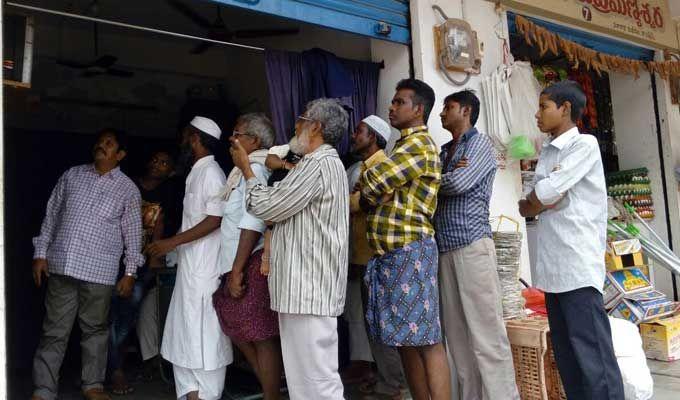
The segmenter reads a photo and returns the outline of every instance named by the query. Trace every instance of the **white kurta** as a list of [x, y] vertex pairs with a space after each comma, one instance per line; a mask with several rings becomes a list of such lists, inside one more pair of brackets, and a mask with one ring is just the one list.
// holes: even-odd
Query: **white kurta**
[[[177, 276], [164, 330], [161, 352], [163, 358], [176, 365], [190, 369], [215, 370], [230, 364], [233, 359], [231, 343], [229, 339], [222, 331], [212, 303], [212, 295], [218, 287], [221, 270], [218, 258], [220, 250], [221, 237], [219, 229], [196, 241], [178, 247], [179, 258]], [[219, 195], [226, 183], [226, 177], [212, 155], [201, 159], [196, 162], [187, 178], [181, 231], [185, 231], [195, 226], [208, 216], [222, 216], [223, 211]]]

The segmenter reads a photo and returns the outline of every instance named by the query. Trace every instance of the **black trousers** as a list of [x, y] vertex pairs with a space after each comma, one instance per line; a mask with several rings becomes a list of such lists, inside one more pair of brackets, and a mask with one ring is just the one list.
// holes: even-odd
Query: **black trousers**
[[604, 307], [602, 294], [593, 287], [587, 287], [564, 293], [545, 293], [546, 303], [553, 347], [558, 368], [568, 400], [624, 400], [623, 383], [613, 348], [610, 323]]

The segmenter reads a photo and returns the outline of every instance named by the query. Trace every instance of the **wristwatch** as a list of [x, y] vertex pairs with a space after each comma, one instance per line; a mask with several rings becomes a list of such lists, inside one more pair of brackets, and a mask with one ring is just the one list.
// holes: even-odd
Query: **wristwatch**
[[136, 280], [138, 276], [137, 275], [136, 273], [126, 273], [125, 276], [127, 276], [131, 277]]

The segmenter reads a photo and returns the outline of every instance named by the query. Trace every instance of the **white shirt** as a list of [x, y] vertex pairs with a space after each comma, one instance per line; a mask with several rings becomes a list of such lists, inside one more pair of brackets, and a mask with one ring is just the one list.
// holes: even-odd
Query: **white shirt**
[[[212, 303], [212, 295], [218, 287], [221, 273], [218, 257], [220, 251], [221, 237], [219, 228], [206, 236], [193, 242], [182, 245], [178, 249], [179, 260], [176, 281], [166, 320], [161, 351], [163, 358], [176, 365], [191, 369], [216, 370], [231, 363], [233, 358], [230, 340], [222, 331]], [[226, 177], [212, 155], [196, 161], [186, 181], [186, 192], [184, 200], [181, 232], [188, 231], [209, 216], [222, 216], [222, 205], [219, 196], [226, 183]]]
[[283, 180], [269, 188], [261, 179], [252, 178], [247, 181], [246, 202], [250, 213], [262, 219], [275, 222], [272, 235], [271, 264], [269, 287], [272, 310], [282, 313], [335, 317], [343, 313], [345, 301], [348, 261], [349, 213], [349, 191], [346, 172], [336, 150], [325, 143], [312, 153], [305, 155]]
[[[223, 201], [223, 216], [221, 224], [222, 243], [220, 255], [221, 270], [225, 272], [231, 271], [238, 247], [242, 229], [263, 233], [266, 229], [266, 225], [263, 220], [254, 217], [246, 211], [245, 195], [246, 187], [246, 180], [242, 177], [238, 184], [231, 193], [227, 201]], [[264, 182], [268, 180], [270, 173], [264, 165], [257, 163], [251, 163], [251, 168], [258, 179]], [[260, 239], [254, 248], [253, 253], [264, 247], [264, 240], [261, 236]]]
[[539, 215], [537, 230], [537, 261], [532, 267], [532, 277], [534, 285], [545, 292], [560, 293], [591, 286], [602, 292], [604, 286], [605, 270], [604, 258], [606, 246], [607, 214], [607, 195], [605, 178], [597, 139], [593, 135], [579, 134], [578, 128], [573, 128], [553, 140], [544, 142], [537, 166], [533, 185], [537, 198], [545, 205], [556, 204], [555, 208], [546, 210]]

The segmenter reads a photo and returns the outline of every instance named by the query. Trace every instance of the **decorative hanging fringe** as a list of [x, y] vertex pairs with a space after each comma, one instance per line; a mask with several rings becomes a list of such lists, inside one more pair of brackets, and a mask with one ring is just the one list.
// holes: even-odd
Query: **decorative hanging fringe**
[[642, 61], [601, 53], [564, 38], [536, 24], [521, 16], [516, 15], [516, 25], [519, 33], [523, 35], [527, 44], [531, 46], [537, 46], [542, 57], [548, 52], [557, 55], [563, 53], [574, 68], [584, 67], [588, 70], [595, 70], [600, 76], [602, 71], [618, 72], [633, 75], [638, 79], [640, 70], [645, 69], [652, 73], [658, 73], [664, 80], [673, 77], [680, 77], [680, 61], [665, 61], [661, 62], [651, 61]]

